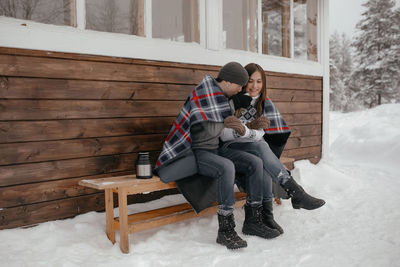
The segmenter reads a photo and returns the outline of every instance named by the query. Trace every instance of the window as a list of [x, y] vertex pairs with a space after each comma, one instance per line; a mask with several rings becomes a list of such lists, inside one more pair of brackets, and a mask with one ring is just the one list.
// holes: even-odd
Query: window
[[[317, 36], [317, 24], [318, 0], [223, 0], [223, 47], [254, 52], [258, 52], [264, 54], [290, 58], [318, 61]], [[258, 32], [258, 20], [261, 25], [261, 30], [260, 35]], [[258, 14], [258, 3], [261, 4], [261, 14]], [[261, 38], [260, 44], [262, 48], [258, 48], [258, 38]]]
[[257, 8], [257, 0], [223, 0], [223, 47], [254, 52], [258, 51]]
[[75, 0], [0, 0], [0, 16], [14, 17], [15, 18], [35, 21], [48, 24], [76, 26], [76, 17]]
[[[50, 24], [61, 25], [67, 25], [90, 30], [139, 36], [149, 38], [157, 38], [169, 40], [176, 42], [197, 43], [211, 50], [217, 50], [223, 48], [245, 51], [258, 54], [304, 60], [318, 61], [318, 0], [197, 0], [0, 0], [0, 16], [4, 16]], [[139, 42], [146, 42], [144, 38]]]
[[140, 36], [144, 36], [144, 4], [143, 0], [120, 0], [116, 1], [112, 0], [86, 0], [86, 28], [98, 31], [131, 34]]
[[289, 0], [262, 0], [262, 21], [263, 25], [262, 32], [262, 53], [277, 56], [290, 57], [290, 4]]
[[182, 42], [195, 42], [200, 43], [199, 22], [199, 9], [197, 0], [152, 0], [152, 38], [159, 38]]
[[294, 42], [294, 57], [297, 58], [316, 61], [318, 60], [317, 51], [317, 14], [318, 0], [294, 0]]

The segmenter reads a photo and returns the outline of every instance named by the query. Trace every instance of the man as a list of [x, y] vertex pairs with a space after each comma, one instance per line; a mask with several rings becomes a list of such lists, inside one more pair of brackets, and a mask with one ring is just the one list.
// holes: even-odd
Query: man
[[[224, 127], [224, 120], [232, 115], [232, 102], [237, 106], [243, 104], [244, 97], [235, 96], [249, 80], [247, 72], [238, 62], [230, 62], [222, 67], [216, 79], [207, 75], [191, 94], [185, 103], [165, 142], [156, 167], [159, 168], [179, 158], [188, 150], [192, 150], [196, 160], [198, 173], [205, 176], [216, 178], [216, 190], [218, 206], [218, 219], [219, 225], [217, 243], [224, 245], [229, 249], [236, 249], [246, 247], [247, 243], [236, 234], [233, 212], [235, 200], [234, 195], [235, 171], [243, 174], [249, 185], [245, 208], [246, 216], [242, 231], [246, 234], [259, 236], [263, 238], [272, 238], [280, 235], [277, 230], [271, 229], [262, 223], [260, 210], [262, 199], [263, 167], [261, 159], [246, 152], [226, 148], [222, 157], [219, 148], [219, 137]], [[228, 98], [233, 97], [230, 105]], [[247, 97], [247, 106], [251, 99]]]

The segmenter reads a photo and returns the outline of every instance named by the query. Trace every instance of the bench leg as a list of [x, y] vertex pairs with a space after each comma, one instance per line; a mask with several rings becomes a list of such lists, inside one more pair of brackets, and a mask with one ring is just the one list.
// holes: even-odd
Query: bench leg
[[114, 220], [114, 214], [113, 193], [112, 189], [105, 189], [105, 198], [106, 218], [106, 230], [107, 236], [112, 243], [113, 244], [115, 243], [115, 239]]
[[129, 253], [129, 248], [128, 225], [127, 204], [127, 192], [125, 188], [119, 188], [118, 190], [119, 210], [120, 234], [120, 248], [123, 253]]

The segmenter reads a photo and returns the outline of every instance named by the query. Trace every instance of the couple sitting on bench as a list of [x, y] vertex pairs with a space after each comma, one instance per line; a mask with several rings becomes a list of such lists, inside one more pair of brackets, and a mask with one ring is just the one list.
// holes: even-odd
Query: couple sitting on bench
[[[302, 208], [310, 210], [318, 208], [325, 204], [324, 200], [315, 198], [306, 193], [302, 187], [298, 185], [279, 159], [290, 133], [289, 129], [282, 117], [271, 101], [266, 96], [265, 72], [259, 65], [252, 63], [244, 67], [236, 62], [230, 62], [222, 67], [216, 79], [207, 75], [188, 97], [165, 141], [163, 148], [156, 165], [156, 171], [163, 182], [176, 181], [179, 188], [186, 198], [191, 198], [190, 202], [207, 202], [212, 194], [200, 191], [204, 189], [194, 186], [180, 186], [179, 180], [203, 184], [206, 177], [214, 182], [212, 187], [205, 187], [209, 191], [213, 191], [218, 204], [218, 217], [219, 227], [216, 242], [230, 249], [239, 249], [247, 246], [247, 242], [236, 234], [233, 212], [235, 200], [234, 193], [235, 182], [246, 194], [245, 215], [242, 231], [244, 235], [253, 235], [267, 239], [274, 238], [283, 233], [283, 228], [274, 221], [272, 203], [273, 198], [272, 187], [273, 181], [280, 185], [291, 199], [292, 206], [296, 209]], [[189, 196], [198, 196], [194, 200]]]

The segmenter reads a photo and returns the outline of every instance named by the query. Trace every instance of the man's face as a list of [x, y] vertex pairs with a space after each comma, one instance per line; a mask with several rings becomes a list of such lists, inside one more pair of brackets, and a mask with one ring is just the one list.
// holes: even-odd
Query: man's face
[[238, 93], [242, 90], [242, 87], [239, 85], [234, 83], [228, 82], [226, 84], [225, 91], [224, 89], [225, 94], [229, 97]]

